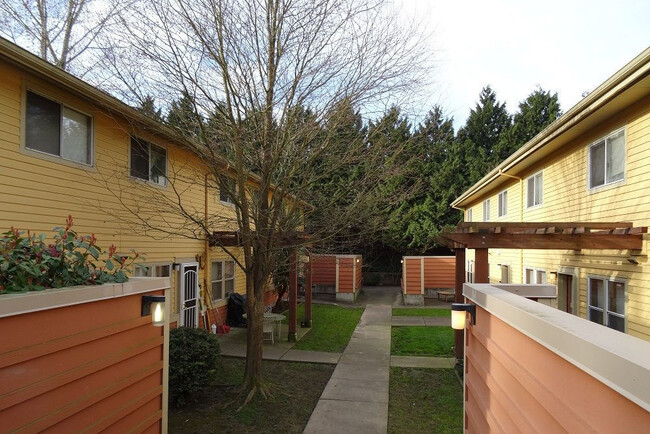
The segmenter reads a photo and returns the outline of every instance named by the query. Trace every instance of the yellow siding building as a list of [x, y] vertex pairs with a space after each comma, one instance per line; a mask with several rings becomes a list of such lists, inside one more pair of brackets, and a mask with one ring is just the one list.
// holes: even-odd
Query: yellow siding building
[[[630, 222], [637, 226], [650, 226], [650, 62], [650, 49], [647, 49], [455, 200], [451, 205], [462, 210], [466, 221], [515, 222]], [[552, 303], [560, 309], [650, 341], [650, 265], [648, 261], [648, 235], [644, 235], [643, 251], [600, 250], [562, 251], [549, 250], [489, 249], [489, 274], [491, 282], [532, 283], [551, 283], [558, 285], [558, 299]], [[467, 273], [472, 273], [473, 253], [470, 249], [467, 253]]]
[[0, 220], [0, 232], [13, 227], [38, 233], [51, 234], [54, 227], [63, 226], [69, 213], [74, 219], [74, 229], [81, 234], [95, 234], [101, 247], [116, 246], [117, 252], [130, 253], [132, 249], [145, 255], [148, 268], [135, 274], [172, 277], [172, 322], [184, 323], [196, 321], [195, 310], [185, 319], [181, 313], [181, 297], [191, 299], [193, 295], [181, 296], [179, 289], [182, 283], [181, 271], [193, 271], [197, 278], [184, 283], [211, 288], [212, 296], [205, 290], [203, 303], [211, 307], [221, 307], [220, 312], [211, 311], [209, 323], [225, 322], [225, 293], [234, 291], [245, 294], [245, 275], [221, 248], [206, 248], [201, 232], [192, 240], [186, 223], [169, 204], [182, 199], [183, 206], [200, 219], [208, 212], [213, 230], [234, 230], [234, 208], [216, 191], [206, 191], [204, 177], [207, 170], [195, 155], [187, 150], [173, 133], [124, 104], [82, 81], [54, 67], [0, 37]]

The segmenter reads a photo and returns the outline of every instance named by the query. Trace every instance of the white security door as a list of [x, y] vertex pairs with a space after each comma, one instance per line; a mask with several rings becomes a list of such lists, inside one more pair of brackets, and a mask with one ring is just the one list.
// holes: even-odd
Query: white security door
[[199, 263], [186, 263], [181, 264], [180, 273], [180, 326], [193, 327], [198, 328], [198, 315], [199, 311], [198, 300], [199, 295], [198, 278], [198, 273]]

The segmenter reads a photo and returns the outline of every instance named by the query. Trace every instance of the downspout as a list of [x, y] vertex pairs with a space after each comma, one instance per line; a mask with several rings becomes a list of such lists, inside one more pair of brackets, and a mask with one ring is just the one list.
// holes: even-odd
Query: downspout
[[[208, 231], [208, 197], [209, 199], [208, 190], [208, 175], [207, 172], [204, 176], [204, 225], [205, 229], [204, 246], [204, 289], [203, 293], [207, 300], [206, 305], [210, 308], [215, 308], [212, 304], [212, 300], [211, 287], [209, 286], [208, 273], [210, 272], [209, 263], [209, 237], [210, 235]], [[208, 321], [209, 319], [209, 308], [207, 312]]]

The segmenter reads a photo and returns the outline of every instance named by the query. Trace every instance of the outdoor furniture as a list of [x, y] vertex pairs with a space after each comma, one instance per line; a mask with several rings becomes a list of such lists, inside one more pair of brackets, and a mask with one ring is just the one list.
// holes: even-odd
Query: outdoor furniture
[[[282, 321], [286, 319], [285, 315], [275, 313], [265, 312], [263, 320], [263, 335], [270, 334], [270, 339], [272, 344], [275, 342], [274, 333], [277, 329], [277, 338], [280, 339], [281, 325]], [[242, 316], [247, 319], [247, 313]]]
[[453, 300], [455, 296], [455, 291], [453, 290], [438, 290], [437, 292], [437, 296], [438, 300], [450, 301], [454, 301]]

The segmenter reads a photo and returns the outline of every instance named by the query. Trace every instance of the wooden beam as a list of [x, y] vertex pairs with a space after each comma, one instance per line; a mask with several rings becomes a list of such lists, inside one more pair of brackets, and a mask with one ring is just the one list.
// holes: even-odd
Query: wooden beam
[[446, 233], [441, 238], [473, 249], [488, 248], [524, 249], [571, 250], [594, 249], [637, 250], [642, 248], [642, 234], [612, 234], [605, 232], [594, 232], [596, 233], [570, 234], [560, 233], [538, 234], [509, 234], [479, 233], [464, 233], [456, 234]]
[[311, 256], [309, 262], [304, 264], [304, 281], [305, 299], [304, 316], [303, 327], [312, 327], [312, 266]]
[[295, 248], [290, 250], [289, 259], [289, 309], [288, 340], [290, 342], [296, 342], [297, 338], [296, 328], [297, 324], [297, 287], [298, 269], [297, 252]]
[[478, 229], [499, 227], [504, 228], [538, 228], [555, 227], [559, 229], [563, 229], [577, 227], [588, 227], [592, 229], [606, 229], [629, 228], [633, 228], [633, 223], [629, 222], [497, 222], [462, 222], [457, 225], [457, 229], [466, 228]]
[[488, 248], [477, 248], [475, 251], [475, 266], [474, 279], [475, 283], [489, 283], [489, 273], [488, 252]]
[[[455, 249], [455, 294], [454, 301], [457, 303], [462, 303], [464, 299], [462, 292], [463, 283], [465, 282], [466, 272], [465, 268], [466, 262], [466, 251], [464, 248]], [[463, 330], [454, 330], [455, 352], [457, 363], [462, 363], [464, 358], [464, 334]]]

